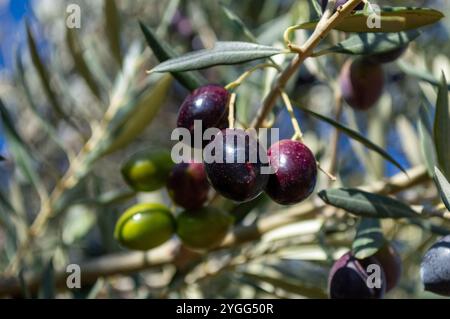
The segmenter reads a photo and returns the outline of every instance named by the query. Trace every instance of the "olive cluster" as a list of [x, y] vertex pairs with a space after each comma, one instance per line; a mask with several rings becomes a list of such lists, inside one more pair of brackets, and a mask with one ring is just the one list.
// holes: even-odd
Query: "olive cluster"
[[[155, 248], [163, 243], [176, 233], [186, 246], [196, 249], [209, 249], [219, 244], [224, 238], [232, 224], [233, 218], [219, 208], [207, 206], [212, 189], [226, 198], [238, 203], [249, 202], [265, 192], [276, 202], [283, 205], [289, 205], [301, 202], [313, 192], [317, 177], [317, 164], [313, 153], [301, 142], [289, 140], [282, 140], [266, 150], [253, 135], [242, 129], [228, 129], [228, 118], [230, 93], [219, 85], [206, 85], [195, 90], [186, 98], [180, 108], [177, 123], [177, 127], [187, 129], [194, 135], [194, 121], [202, 121], [203, 134], [208, 128], [217, 128], [220, 132], [213, 139], [202, 144], [203, 149], [211, 143], [222, 150], [223, 158], [217, 161], [201, 163], [192, 161], [174, 165], [169, 152], [161, 150], [144, 151], [133, 156], [123, 165], [122, 174], [126, 182], [135, 190], [141, 192], [153, 192], [165, 186], [171, 199], [175, 205], [185, 210], [175, 217], [167, 207], [159, 204], [140, 204], [129, 209], [119, 220], [116, 227], [116, 237], [123, 246], [132, 249], [145, 250]], [[263, 165], [271, 165], [274, 175], [263, 171]]]

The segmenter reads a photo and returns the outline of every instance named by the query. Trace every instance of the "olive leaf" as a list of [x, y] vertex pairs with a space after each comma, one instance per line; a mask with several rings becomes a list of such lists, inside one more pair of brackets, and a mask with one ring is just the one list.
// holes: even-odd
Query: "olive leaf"
[[442, 173], [436, 166], [435, 168], [435, 172], [434, 179], [442, 199], [447, 209], [450, 211], [450, 184], [449, 182]]
[[40, 281], [39, 293], [38, 294], [40, 299], [54, 299], [55, 297], [56, 288], [55, 283], [55, 271], [53, 263], [53, 258], [51, 258], [46, 265], [43, 271], [41, 283]]
[[121, 30], [120, 16], [118, 10], [115, 0], [104, 0], [104, 8], [105, 28], [107, 36], [108, 43], [115, 60], [121, 67], [123, 58], [121, 48], [120, 38]]
[[[159, 61], [163, 62], [176, 57], [177, 55], [168, 45], [167, 43], [158, 38], [154, 32], [140, 21], [139, 22], [141, 30], [149, 46]], [[191, 91], [199, 87], [207, 81], [200, 75], [196, 73], [192, 72], [185, 72], [181, 73], [177, 72], [171, 72], [172, 76], [176, 79], [187, 89]]]
[[57, 116], [63, 119], [70, 125], [75, 128], [77, 128], [77, 126], [64, 111], [57, 97], [57, 95], [51, 85], [51, 81], [49, 72], [46, 68], [44, 63], [41, 59], [38, 52], [38, 48], [30, 27], [27, 22], [26, 27], [27, 41], [31, 59], [39, 77], [39, 79], [46, 95], [53, 109]]
[[164, 75], [152, 88], [144, 91], [134, 99], [131, 100], [120, 114], [128, 114], [118, 121], [112, 120], [111, 124], [106, 133], [105, 143], [108, 145], [102, 155], [105, 156], [114, 152], [126, 146], [138, 136], [145, 129], [158, 113], [164, 102], [172, 82], [172, 77], [169, 75]]
[[365, 146], [369, 149], [375, 152], [390, 162], [406, 174], [406, 170], [402, 167], [403, 166], [384, 150], [357, 132], [339, 123], [332, 119], [317, 113], [306, 108], [301, 106], [299, 106], [300, 109], [318, 119], [327, 123], [331, 125], [346, 135], [355, 140], [359, 142]]
[[436, 104], [436, 110], [434, 126], [434, 138], [437, 155], [438, 164], [444, 175], [448, 179], [450, 179], [450, 112], [450, 108], [447, 87], [446, 89], [447, 82], [444, 74], [443, 73], [441, 84], [438, 90], [438, 96]]
[[[387, 7], [382, 7], [380, 13], [377, 17], [379, 18], [380, 27], [372, 27], [368, 25], [368, 19], [372, 18], [364, 13], [364, 11], [358, 11], [347, 17], [334, 28], [337, 30], [347, 32], [363, 32], [367, 33], [380, 32], [400, 32], [415, 29], [436, 23], [444, 17], [443, 13], [434, 9], [426, 8]], [[300, 27], [304, 29], [315, 29], [319, 21], [318, 20], [302, 24]], [[377, 21], [375, 17], [373, 21]]]
[[46, 194], [45, 188], [37, 173], [35, 168], [33, 166], [33, 159], [31, 151], [18, 132], [13, 124], [13, 120], [6, 108], [1, 99], [0, 100], [0, 119], [6, 139], [9, 144], [9, 148], [13, 156], [15, 162], [18, 166], [21, 172], [30, 184], [34, 186], [39, 195], [42, 197]]
[[327, 204], [344, 210], [352, 214], [359, 216], [371, 218], [390, 218], [394, 219], [405, 218], [410, 218], [421, 217], [411, 207], [393, 198], [381, 195], [370, 193], [356, 189], [348, 189], [342, 188], [340, 189], [334, 189], [324, 190], [319, 193], [319, 197]]
[[189, 53], [177, 58], [171, 59], [158, 65], [149, 72], [180, 72], [193, 70], [197, 70], [219, 65], [227, 65], [238, 64], [251, 61], [270, 57], [285, 52], [282, 50], [274, 47], [245, 42], [229, 42], [217, 42], [214, 47], [211, 49], [200, 50]]
[[429, 113], [425, 106], [422, 106], [419, 111], [418, 128], [419, 139], [421, 148], [422, 155], [424, 159], [429, 175], [433, 176], [434, 172], [434, 168], [437, 162], [436, 155], [436, 150], [434, 146], [432, 129], [432, 125], [430, 121]]
[[357, 233], [352, 245], [352, 251], [354, 256], [359, 259], [364, 259], [374, 255], [380, 248], [384, 245], [385, 241], [381, 227], [380, 219], [370, 218], [362, 218], [359, 223], [357, 227]]
[[[401, 60], [397, 62], [397, 64], [402, 71], [406, 74], [410, 76], [414, 77], [422, 81], [438, 87], [441, 86], [441, 81], [437, 79], [430, 73], [424, 70], [419, 69], [415, 66], [413, 66]], [[448, 90], [450, 91], [450, 83], [446, 84]]]
[[77, 29], [73, 28], [66, 28], [66, 42], [74, 62], [75, 69], [81, 76], [84, 80], [86, 84], [91, 91], [101, 102], [102, 96], [100, 88], [93, 75], [85, 59], [81, 42], [78, 36]]
[[252, 42], [257, 43], [258, 41], [257, 39], [241, 19], [229, 8], [223, 3], [220, 3], [221, 8], [223, 12], [224, 12], [226, 16], [234, 25], [237, 29], [240, 35], [241, 34], [242, 34], [246, 37]]
[[316, 57], [332, 53], [338, 53], [354, 55], [370, 55], [383, 53], [404, 47], [409, 43], [416, 39], [420, 34], [420, 32], [416, 30], [411, 30], [413, 31], [394, 33], [359, 33], [351, 36], [347, 39], [337, 44], [314, 53], [312, 56]]

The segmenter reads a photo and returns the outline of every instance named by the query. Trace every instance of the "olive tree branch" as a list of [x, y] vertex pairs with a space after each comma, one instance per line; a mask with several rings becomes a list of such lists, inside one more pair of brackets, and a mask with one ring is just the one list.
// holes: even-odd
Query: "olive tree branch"
[[[172, 264], [177, 261], [178, 251], [175, 246], [168, 244], [169, 248], [152, 250], [148, 252], [136, 252], [117, 254], [102, 257], [80, 264], [81, 272], [81, 280], [84, 285], [92, 283], [98, 278], [122, 274], [127, 274], [161, 266], [168, 264]], [[262, 235], [283, 226], [289, 225], [290, 223], [313, 218], [327, 206], [323, 202], [315, 201], [309, 201], [299, 205], [283, 209], [268, 216], [261, 218], [254, 224], [247, 226], [240, 226], [233, 229], [227, 236], [223, 242], [216, 250], [231, 248], [260, 239]], [[425, 167], [420, 166], [408, 170], [408, 176], [401, 173], [389, 179], [360, 187], [363, 190], [379, 194], [393, 194], [401, 192], [431, 180]], [[21, 294], [21, 287], [20, 280], [15, 277], [0, 277], [0, 296]], [[25, 274], [26, 284], [32, 292], [37, 291], [42, 279], [40, 273]], [[67, 289], [66, 282], [67, 274], [65, 269], [60, 269], [55, 272], [55, 282], [57, 287], [61, 289]]]
[[299, 68], [308, 57], [310, 57], [313, 51], [326, 36], [346, 17], [347, 17], [360, 2], [360, 0], [350, 0], [343, 6], [338, 8], [334, 14], [333, 13], [336, 2], [335, 0], [330, 0], [325, 12], [313, 33], [305, 43], [295, 51], [299, 52], [289, 65], [279, 76], [273, 85], [271, 90], [265, 99], [251, 126], [257, 128], [261, 127], [265, 119], [273, 108], [280, 93], [284, 88], [292, 76], [296, 73]]

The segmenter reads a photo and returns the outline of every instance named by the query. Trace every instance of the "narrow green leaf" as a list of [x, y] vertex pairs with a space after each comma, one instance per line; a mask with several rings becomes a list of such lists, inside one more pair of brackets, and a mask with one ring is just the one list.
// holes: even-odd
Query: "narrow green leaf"
[[26, 26], [27, 40], [30, 53], [32, 61], [37, 72], [42, 86], [47, 97], [56, 115], [63, 119], [70, 124], [73, 125], [72, 121], [69, 118], [65, 113], [61, 105], [58, 100], [57, 96], [51, 86], [51, 82], [49, 73], [39, 55], [37, 45], [30, 27], [27, 22]]
[[257, 43], [258, 41], [256, 37], [253, 34], [247, 27], [243, 21], [229, 8], [223, 3], [220, 4], [220, 5], [227, 18], [230, 20], [239, 31], [239, 34], [242, 34], [246, 36], [248, 40], [252, 42]]
[[426, 106], [422, 106], [419, 111], [418, 130], [421, 149], [421, 152], [425, 162], [429, 175], [433, 177], [434, 171], [434, 167], [436, 166], [437, 160], [436, 151], [434, 145], [433, 139], [432, 126], [429, 119], [428, 113], [425, 107]]
[[88, 87], [94, 95], [101, 101], [102, 97], [100, 88], [93, 75], [88, 65], [85, 60], [81, 43], [76, 29], [68, 28], [66, 30], [66, 39], [67, 45], [74, 61], [75, 66], [75, 70], [79, 73], [86, 83]]
[[440, 170], [436, 167], [435, 168], [435, 172], [434, 179], [442, 199], [447, 209], [450, 211], [450, 183], [445, 177]]
[[380, 220], [372, 218], [362, 218], [359, 223], [357, 227], [357, 233], [352, 245], [352, 251], [354, 256], [359, 259], [364, 259], [374, 255], [384, 244], [385, 242], [381, 226]]
[[151, 72], [180, 72], [192, 70], [197, 70], [219, 65], [227, 65], [238, 64], [251, 61], [270, 57], [284, 52], [280, 49], [273, 47], [244, 42], [217, 42], [214, 48], [211, 49], [195, 51], [174, 59], [169, 60], [160, 64], [151, 70]]
[[[142, 31], [149, 46], [159, 61], [163, 62], [176, 57], [177, 55], [168, 45], [167, 43], [158, 38], [153, 30], [144, 25], [141, 21], [140, 23], [140, 27]], [[198, 74], [193, 72], [185, 72], [181, 73], [177, 72], [171, 72], [172, 76], [176, 79], [187, 89], [191, 91], [199, 87], [207, 81]]]
[[[441, 84], [440, 80], [436, 79], [432, 74], [424, 70], [416, 69], [418, 68], [414, 66], [407, 63], [406, 63], [402, 60], [403, 61], [398, 61], [397, 64], [402, 71], [406, 74], [413, 77], [437, 87], [441, 86]], [[448, 90], [450, 91], [450, 83], [446, 84]]]
[[126, 146], [138, 136], [148, 126], [158, 113], [164, 102], [167, 97], [167, 94], [172, 82], [172, 77], [169, 75], [165, 75], [155, 84], [153, 88], [146, 90], [128, 105], [124, 107], [124, 110], [117, 113], [120, 118], [113, 119], [107, 133], [107, 139], [105, 140], [108, 146], [102, 155], [104, 156], [112, 153]]
[[370, 218], [391, 218], [395, 219], [404, 218], [411, 218], [420, 217], [411, 207], [397, 200], [390, 197], [370, 193], [356, 189], [330, 189], [319, 192], [319, 197], [327, 204], [344, 210], [355, 215]]
[[331, 125], [346, 135], [355, 140], [359, 142], [365, 146], [369, 149], [377, 153], [385, 159], [390, 162], [403, 172], [406, 174], [406, 171], [399, 162], [398, 162], [390, 155], [384, 150], [357, 132], [339, 123], [334, 120], [320, 114], [314, 112], [306, 108], [299, 106], [300, 109], [318, 119], [327, 123]]
[[49, 136], [61, 149], [67, 153], [67, 149], [65, 143], [60, 139], [59, 135], [56, 130], [40, 113], [36, 105], [29, 87], [25, 78], [25, 70], [23, 64], [22, 58], [18, 50], [16, 53], [16, 75], [18, 83], [22, 90], [30, 108], [31, 112], [36, 116], [44, 130]]
[[105, 0], [104, 6], [105, 28], [107, 36], [109, 46], [114, 57], [117, 63], [121, 66], [123, 58], [121, 48], [121, 42], [120, 38], [121, 32], [121, 26], [120, 17], [117, 6], [115, 0]]
[[40, 299], [54, 299], [55, 297], [55, 281], [54, 277], [55, 273], [53, 263], [53, 257], [47, 264], [43, 272], [41, 281], [40, 285], [39, 294]]
[[89, 292], [89, 293], [86, 298], [87, 299], [96, 299], [98, 295], [104, 287], [106, 283], [104, 278], [99, 278]]
[[14, 126], [13, 121], [1, 99], [0, 100], [0, 118], [6, 139], [9, 144], [9, 148], [13, 156], [15, 162], [18, 166], [22, 173], [27, 179], [30, 184], [34, 186], [39, 195], [43, 196], [45, 192], [45, 189], [40, 180], [32, 163], [33, 158], [29, 149], [17, 131]]
[[394, 33], [359, 33], [351, 36], [345, 40], [337, 44], [321, 50], [313, 54], [312, 56], [319, 56], [332, 53], [338, 53], [354, 55], [370, 55], [383, 53], [404, 47], [417, 38], [420, 34], [420, 32], [416, 30], [411, 30], [413, 31]]
[[[335, 29], [340, 31], [349, 32], [369, 33], [378, 32], [401, 32], [419, 28], [436, 23], [444, 17], [443, 13], [433, 9], [427, 8], [386, 7], [382, 7], [380, 14], [380, 28], [375, 27], [371, 28], [368, 24], [368, 16], [362, 11], [357, 11], [343, 20]], [[315, 29], [318, 23], [318, 19], [317, 21], [308, 22], [301, 25], [302, 29]]]
[[436, 104], [436, 110], [434, 126], [434, 138], [439, 166], [442, 171], [448, 180], [450, 178], [450, 112], [450, 108], [448, 96], [448, 92], [446, 86], [447, 82], [443, 73], [441, 84], [438, 91], [438, 96]]

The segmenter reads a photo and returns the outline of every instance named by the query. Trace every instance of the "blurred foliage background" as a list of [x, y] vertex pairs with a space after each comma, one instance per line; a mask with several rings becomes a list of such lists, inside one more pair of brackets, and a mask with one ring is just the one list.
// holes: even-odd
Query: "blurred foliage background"
[[[252, 41], [283, 47], [282, 36], [286, 27], [316, 16], [308, 0], [221, 1], [244, 22], [248, 29], [228, 16], [218, 1], [151, 0], [57, 1], [44, 0], [26, 1], [1, 0], [0, 5], [0, 95], [2, 102], [2, 155], [7, 159], [0, 164], [1, 207], [0, 218], [0, 270], [7, 270], [41, 207], [80, 151], [96, 153], [90, 160], [78, 162], [79, 176], [65, 182], [77, 184], [60, 204], [40, 236], [27, 251], [19, 271], [43, 274], [39, 296], [72, 298], [223, 297], [321, 297], [326, 297], [327, 274], [333, 259], [348, 248], [354, 235], [355, 219], [341, 212], [329, 219], [326, 212], [312, 219], [295, 221], [290, 225], [267, 234], [259, 241], [239, 247], [216, 252], [204, 260], [207, 271], [197, 268], [183, 278], [185, 285], [179, 284], [175, 266], [170, 264], [129, 275], [108, 276], [77, 290], [57, 292], [51, 279], [55, 269], [123, 251], [112, 238], [115, 222], [124, 209], [137, 201], [170, 203], [165, 191], [148, 194], [135, 194], [127, 188], [120, 175], [120, 165], [132, 153], [150, 146], [171, 147], [170, 135], [175, 125], [178, 108], [188, 92], [178, 83], [160, 75], [148, 77], [145, 71], [158, 63], [146, 44], [138, 24], [139, 19], [150, 27], [179, 53], [211, 47], [216, 40]], [[419, 39], [412, 44], [400, 62], [385, 67], [387, 82], [385, 93], [378, 106], [367, 113], [356, 113], [349, 108], [344, 109], [342, 121], [385, 149], [406, 168], [425, 165], [427, 138], [418, 128], [421, 107], [432, 108], [436, 99], [435, 86], [417, 79], [409, 70], [416, 70], [438, 80], [443, 71], [450, 80], [450, 18], [446, 17], [440, 23], [424, 29]], [[320, 113], [333, 117], [335, 81], [346, 56], [331, 55], [315, 59], [308, 59], [296, 78], [289, 83], [288, 92], [294, 101]], [[437, 297], [422, 291], [418, 272], [421, 255], [437, 237], [414, 226], [385, 221], [386, 236], [400, 251], [404, 261], [404, 272], [401, 283], [387, 298]], [[350, 186], [367, 185], [399, 173], [398, 169], [345, 136], [341, 136], [338, 145], [338, 182], [332, 186]], [[253, 76], [240, 88], [237, 109], [239, 122], [250, 122], [275, 76], [273, 71], [265, 71], [258, 76]], [[325, 167], [329, 164], [332, 127], [317, 120], [298, 110], [297, 115], [306, 134], [305, 139]], [[232, 81], [248, 68], [247, 64], [240, 66], [216, 67], [201, 72], [210, 82], [224, 85]], [[411, 204], [427, 205], [436, 202], [436, 190], [429, 182], [398, 195]], [[450, 2], [442, 0], [418, 1], [374, 1], [383, 5], [431, 7], [446, 13], [450, 12]], [[247, 224], [281, 209], [277, 205], [263, 201], [240, 222]], [[293, 136], [288, 115], [280, 104], [274, 114], [275, 126], [280, 127], [282, 138]], [[81, 29], [66, 29], [66, 7], [74, 3], [81, 7]], [[322, 175], [316, 190], [327, 188], [329, 181]], [[298, 42], [306, 38], [306, 32], [297, 32]], [[91, 135], [99, 137], [85, 147]], [[341, 34], [335, 33], [327, 41], [340, 38]], [[281, 64], [285, 56], [274, 58]]]

